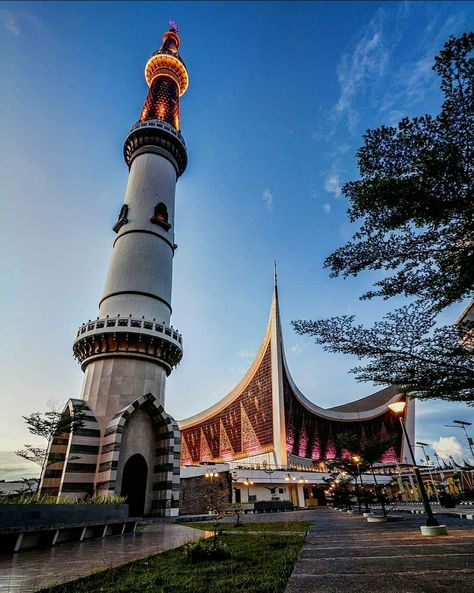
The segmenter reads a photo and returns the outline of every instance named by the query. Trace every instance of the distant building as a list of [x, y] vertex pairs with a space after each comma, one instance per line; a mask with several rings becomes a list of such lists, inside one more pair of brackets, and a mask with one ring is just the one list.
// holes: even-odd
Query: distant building
[[474, 300], [471, 301], [464, 310], [456, 322], [456, 326], [464, 325], [463, 337], [461, 343], [468, 348], [472, 349], [474, 345]]
[[34, 479], [26, 479], [28, 480], [17, 481], [13, 480], [13, 481], [0, 480], [0, 495], [7, 496], [11, 496], [19, 494], [35, 493], [38, 485], [38, 480]]

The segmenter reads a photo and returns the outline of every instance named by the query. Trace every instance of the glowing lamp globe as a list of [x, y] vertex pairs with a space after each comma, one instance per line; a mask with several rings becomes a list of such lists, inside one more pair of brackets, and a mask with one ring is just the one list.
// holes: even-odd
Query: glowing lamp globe
[[406, 402], [402, 401], [401, 401], [390, 404], [388, 404], [388, 408], [393, 412], [398, 415], [402, 414], [406, 406]]

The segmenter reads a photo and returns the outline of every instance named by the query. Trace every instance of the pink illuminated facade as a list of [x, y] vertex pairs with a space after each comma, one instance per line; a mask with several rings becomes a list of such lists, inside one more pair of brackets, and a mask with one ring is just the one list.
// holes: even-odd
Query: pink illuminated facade
[[[178, 423], [181, 431], [181, 465], [186, 466], [207, 463], [227, 462], [238, 465], [256, 465], [288, 468], [295, 467], [313, 467], [329, 459], [348, 456], [349, 452], [340, 449], [336, 436], [342, 433], [356, 434], [362, 443], [375, 436], [383, 440], [392, 435], [396, 435], [395, 444], [379, 462], [405, 462], [405, 445], [398, 419], [388, 408], [388, 404], [407, 398], [394, 387], [387, 387], [369, 396], [341, 406], [325, 409], [314, 404], [301, 393], [292, 378], [286, 361], [280, 323], [278, 289], [275, 283], [269, 320], [261, 346], [249, 370], [237, 386], [226, 396], [209, 409]], [[405, 410], [405, 420], [410, 436], [414, 437], [414, 402], [409, 400]]]

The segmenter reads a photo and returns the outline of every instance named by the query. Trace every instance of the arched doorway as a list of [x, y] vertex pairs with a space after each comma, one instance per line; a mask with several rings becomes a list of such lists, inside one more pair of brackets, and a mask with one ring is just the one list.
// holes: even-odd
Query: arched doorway
[[141, 454], [133, 454], [127, 461], [124, 466], [122, 478], [121, 495], [127, 497], [127, 501], [129, 505], [129, 510], [130, 516], [135, 517], [143, 516], [144, 512], [148, 469], [145, 459]]

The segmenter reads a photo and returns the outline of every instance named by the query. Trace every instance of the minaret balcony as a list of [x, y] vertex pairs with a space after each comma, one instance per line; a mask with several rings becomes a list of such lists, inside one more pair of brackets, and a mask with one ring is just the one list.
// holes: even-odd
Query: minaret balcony
[[98, 319], [85, 323], [79, 328], [73, 347], [74, 355], [84, 370], [87, 365], [94, 360], [111, 356], [124, 356], [152, 360], [165, 367], [167, 374], [180, 363], [183, 352], [181, 334], [172, 327], [150, 320], [116, 316]]
[[167, 122], [163, 120], [155, 119], [151, 119], [142, 122], [140, 121], [133, 125], [129, 132], [129, 134], [139, 129], [152, 127], [161, 129], [171, 134], [181, 141], [184, 146], [186, 146], [184, 138], [181, 133], [181, 132], [176, 130], [172, 125]]
[[155, 152], [164, 156], [170, 160], [175, 168], [178, 177], [183, 173], [187, 165], [187, 158], [186, 145], [182, 134], [166, 121], [158, 119], [150, 119], [137, 122], [130, 130], [124, 145], [124, 158], [129, 167], [133, 159], [136, 156], [144, 152]]

